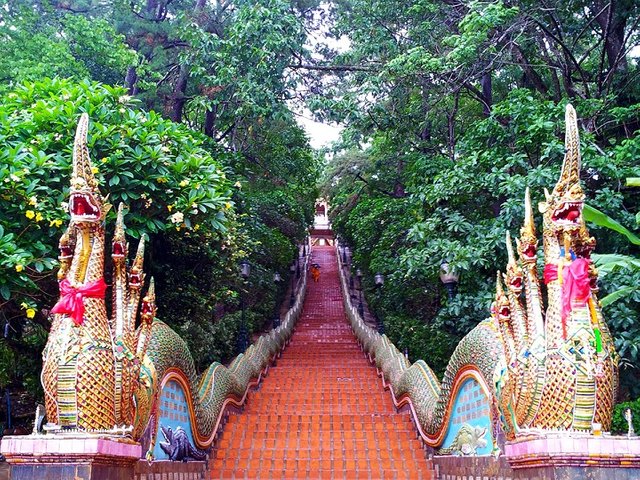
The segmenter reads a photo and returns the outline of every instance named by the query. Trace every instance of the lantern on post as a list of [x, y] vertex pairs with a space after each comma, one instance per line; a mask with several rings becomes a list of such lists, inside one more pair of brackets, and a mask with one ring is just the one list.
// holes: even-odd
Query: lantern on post
[[459, 280], [459, 276], [456, 271], [455, 271], [446, 260], [441, 263], [440, 268], [440, 278], [447, 291], [448, 297], [450, 301], [455, 297], [457, 289], [457, 285]]
[[[379, 306], [380, 304], [381, 290], [384, 283], [384, 276], [380, 273], [376, 273], [374, 278], [374, 282], [376, 289], [376, 293]], [[376, 312], [376, 321], [378, 333], [382, 336], [385, 332], [383, 320], [379, 312]]]
[[274, 275], [273, 280], [276, 290], [274, 305], [273, 328], [278, 328], [280, 325], [280, 306], [278, 302], [278, 293], [279, 285], [283, 279], [278, 271]]
[[[238, 347], [239, 353], [244, 352], [248, 346], [248, 333], [246, 323], [245, 309], [244, 292], [244, 288], [242, 288], [240, 292], [241, 321], [238, 339]], [[240, 262], [240, 274], [243, 280], [244, 286], [246, 287], [248, 278], [249, 278], [251, 270], [251, 266], [248, 260], [245, 259]]]

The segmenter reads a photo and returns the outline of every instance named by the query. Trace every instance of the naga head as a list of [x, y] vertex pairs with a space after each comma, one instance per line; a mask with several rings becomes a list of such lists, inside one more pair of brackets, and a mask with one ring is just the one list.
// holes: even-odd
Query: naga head
[[508, 255], [508, 261], [504, 278], [508, 289], [518, 297], [523, 292], [523, 272], [521, 267], [516, 261], [512, 245], [510, 233], [507, 230], [506, 235], [506, 244]]
[[496, 292], [495, 301], [495, 313], [499, 324], [509, 323], [511, 318], [511, 309], [510, 304], [508, 298], [503, 289], [502, 284], [501, 277], [501, 273], [497, 272]]
[[149, 288], [146, 295], [143, 298], [140, 312], [141, 320], [143, 324], [151, 324], [156, 314], [157, 309], [155, 301], [155, 291], [154, 280], [155, 279], [151, 278]]
[[521, 262], [525, 265], [536, 265], [538, 240], [536, 235], [536, 231], [531, 203], [529, 188], [527, 186], [525, 194], [525, 216], [524, 223], [520, 231], [520, 239], [516, 239], [517, 248]]
[[128, 279], [130, 288], [136, 290], [140, 289], [144, 281], [145, 276], [143, 272], [143, 268], [145, 245], [145, 238], [143, 235], [138, 245], [137, 253], [130, 270]]
[[566, 127], [565, 144], [565, 154], [560, 177], [552, 193], [545, 190], [546, 202], [540, 203], [540, 211], [545, 214], [545, 224], [553, 233], [572, 232], [578, 230], [583, 223], [582, 214], [585, 196], [580, 183], [580, 177], [581, 160], [576, 110], [568, 103], [565, 114]]
[[116, 224], [112, 244], [112, 258], [115, 263], [122, 262], [126, 259], [127, 253], [127, 244], [125, 235], [124, 220], [124, 212], [123, 214], [124, 206], [121, 202], [118, 209]]
[[101, 222], [110, 207], [100, 193], [91, 162], [87, 145], [87, 135], [89, 118], [87, 114], [83, 113], [80, 118], [76, 132], [73, 151], [73, 169], [70, 190], [69, 209], [72, 223], [82, 227]]

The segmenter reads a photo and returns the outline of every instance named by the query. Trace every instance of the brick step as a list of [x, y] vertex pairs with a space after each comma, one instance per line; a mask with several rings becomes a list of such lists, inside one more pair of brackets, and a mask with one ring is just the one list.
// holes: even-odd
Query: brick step
[[409, 472], [402, 470], [382, 470], [370, 471], [369, 469], [357, 471], [337, 470], [331, 467], [324, 470], [302, 471], [289, 469], [285, 472], [281, 469], [275, 469], [268, 471], [261, 469], [258, 471], [239, 472], [234, 468], [223, 470], [220, 475], [212, 474], [211, 479], [249, 479], [272, 480], [328, 480], [332, 479], [359, 480], [429, 480], [435, 478], [432, 472], [428, 471], [424, 472]]
[[238, 422], [242, 424], [250, 423], [255, 424], [271, 422], [276, 424], [282, 422], [299, 424], [304, 423], [318, 425], [316, 424], [329, 423], [347, 424], [378, 423], [388, 424], [390, 419], [395, 424], [400, 424], [402, 423], [411, 424], [411, 418], [408, 413], [400, 413], [390, 412], [367, 414], [357, 413], [345, 414], [308, 414], [294, 413], [287, 415], [279, 415], [271, 413], [256, 414], [250, 416], [243, 414], [232, 414], [228, 416], [228, 422]]

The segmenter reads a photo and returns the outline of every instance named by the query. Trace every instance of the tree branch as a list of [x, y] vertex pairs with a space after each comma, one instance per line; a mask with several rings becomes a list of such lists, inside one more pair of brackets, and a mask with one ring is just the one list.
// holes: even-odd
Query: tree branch
[[338, 72], [347, 72], [351, 71], [366, 72], [377, 72], [377, 70], [371, 67], [367, 67], [355, 65], [316, 65], [304, 64], [301, 63], [297, 64], [293, 64], [287, 65], [288, 68], [295, 69], [302, 69], [319, 71]]

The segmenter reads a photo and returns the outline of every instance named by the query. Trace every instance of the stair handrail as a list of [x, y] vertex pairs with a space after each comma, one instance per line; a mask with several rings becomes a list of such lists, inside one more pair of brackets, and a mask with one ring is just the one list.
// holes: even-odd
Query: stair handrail
[[[429, 438], [421, 426], [420, 416], [416, 409], [418, 400], [414, 399], [410, 393], [397, 394], [399, 383], [406, 380], [403, 376], [404, 372], [412, 366], [411, 362], [406, 357], [385, 334], [380, 334], [377, 329], [367, 325], [364, 319], [359, 315], [357, 307], [353, 304], [349, 292], [349, 285], [345, 274], [343, 262], [339, 251], [340, 243], [337, 239], [335, 244], [342, 295], [346, 313], [355, 335], [371, 363], [375, 363], [378, 373], [382, 379], [384, 388], [389, 390], [396, 409], [408, 404], [418, 434], [424, 441], [430, 444]], [[418, 367], [429, 387], [439, 393], [440, 389], [440, 383], [435, 374], [424, 361], [418, 360], [413, 365]]]

